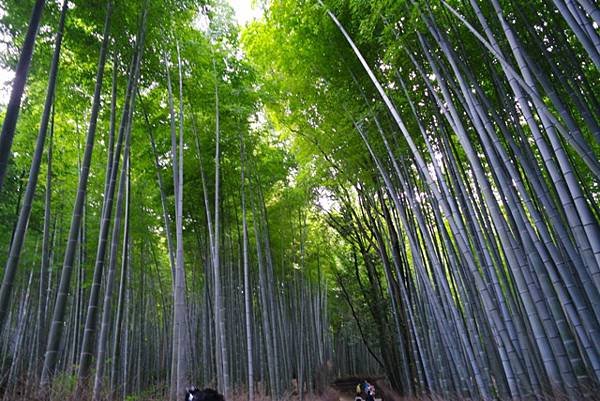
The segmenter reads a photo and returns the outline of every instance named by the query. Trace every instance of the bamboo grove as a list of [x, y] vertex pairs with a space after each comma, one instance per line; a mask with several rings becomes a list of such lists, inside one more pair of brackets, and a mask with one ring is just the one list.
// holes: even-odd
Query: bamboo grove
[[188, 385], [215, 386], [226, 398], [304, 398], [324, 391], [337, 376], [384, 375], [391, 388], [403, 396], [437, 395], [454, 399], [595, 399], [600, 381], [600, 127], [599, 122], [600, 10], [594, 0], [276, 0], [261, 2], [265, 15], [242, 29], [234, 23], [233, 9], [224, 0], [84, 0], [53, 2], [0, 0], [0, 64], [16, 73], [0, 103], [3, 119], [0, 141], [0, 251], [0, 396], [4, 399], [182, 399]]
[[[143, 394], [182, 399], [186, 385], [216, 386], [229, 397], [234, 391], [278, 397], [295, 389], [301, 393], [322, 391], [332, 376], [333, 347], [364, 348], [360, 339], [334, 344], [329, 322], [326, 272], [330, 270], [329, 246], [321, 233], [326, 227], [311, 210], [309, 195], [302, 189], [286, 185], [294, 162], [268, 124], [258, 124], [259, 96], [255, 74], [239, 52], [238, 31], [227, 3], [144, 1], [134, 2], [1, 2], [3, 34], [12, 44], [3, 56], [3, 63], [17, 72], [4, 113], [2, 154], [8, 161], [2, 169], [2, 251], [0, 395], [6, 400], [28, 397], [58, 399], [73, 395], [93, 399], [122, 399]], [[356, 368], [359, 360], [374, 368], [372, 357], [347, 355]]]
[[[271, 117], [292, 137], [306, 174], [318, 190], [333, 199], [325, 210], [329, 224], [346, 240], [348, 265], [355, 264], [375, 326], [381, 363], [394, 387], [412, 395], [425, 391], [448, 396], [457, 394], [478, 399], [525, 399], [562, 394], [580, 400], [598, 384], [599, 314], [598, 250], [600, 246], [598, 196], [599, 173], [598, 110], [598, 5], [587, 1], [440, 1], [271, 2], [266, 24], [250, 27], [245, 39], [250, 56], [271, 78]], [[355, 275], [339, 273], [340, 286]]]

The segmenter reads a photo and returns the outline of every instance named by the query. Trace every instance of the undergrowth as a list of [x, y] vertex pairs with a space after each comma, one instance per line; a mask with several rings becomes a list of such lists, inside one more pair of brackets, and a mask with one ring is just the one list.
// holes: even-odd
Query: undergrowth
[[[57, 377], [50, 392], [44, 393], [37, 387], [23, 384], [15, 387], [15, 391], [11, 394], [3, 394], [0, 388], [0, 401], [83, 401], [92, 399], [91, 388], [87, 388], [75, 393], [75, 382], [69, 374], [62, 377]], [[530, 401], [600, 401], [600, 393], [587, 391], [577, 400], [569, 400], [568, 397], [555, 395], [532, 397], [520, 400], [515, 399], [507, 400], [496, 399], [492, 400], [479, 400], [461, 397], [430, 395], [423, 395], [412, 397], [401, 396], [380, 383], [378, 389], [382, 401]], [[283, 394], [277, 401], [355, 401], [353, 395], [343, 394], [330, 387], [325, 390], [322, 394], [310, 393], [305, 394], [302, 400], [296, 392]], [[155, 387], [136, 394], [127, 395], [124, 399], [117, 396], [113, 401], [168, 401], [168, 393], [164, 387]], [[227, 401], [248, 401], [248, 394], [243, 391], [235, 391]], [[276, 401], [268, 395], [256, 393], [253, 401]], [[110, 401], [109, 393], [105, 392], [101, 401]]]

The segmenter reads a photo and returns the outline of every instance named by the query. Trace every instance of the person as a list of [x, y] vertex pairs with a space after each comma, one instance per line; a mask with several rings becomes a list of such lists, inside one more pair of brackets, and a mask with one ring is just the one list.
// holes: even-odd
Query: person
[[375, 390], [373, 385], [369, 384], [367, 389], [366, 394], [365, 401], [374, 401], [374, 398]]
[[361, 394], [366, 395], [366, 391], [368, 387], [368, 383], [366, 379], [362, 381], [361, 386]]
[[186, 394], [185, 401], [224, 401], [223, 395], [218, 393], [216, 390], [208, 388], [201, 390], [193, 386], [186, 390]]
[[362, 384], [363, 383], [359, 382], [356, 387], [356, 398], [362, 398]]
[[368, 392], [371, 386], [371, 384], [365, 379], [362, 384], [362, 392], [365, 398], [368, 394]]

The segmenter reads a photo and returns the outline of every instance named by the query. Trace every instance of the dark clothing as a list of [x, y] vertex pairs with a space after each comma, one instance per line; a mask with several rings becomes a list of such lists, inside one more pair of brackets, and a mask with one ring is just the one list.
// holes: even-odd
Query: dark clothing
[[208, 388], [201, 390], [195, 387], [192, 387], [186, 390], [186, 401], [224, 401], [224, 397], [216, 391], [212, 389]]

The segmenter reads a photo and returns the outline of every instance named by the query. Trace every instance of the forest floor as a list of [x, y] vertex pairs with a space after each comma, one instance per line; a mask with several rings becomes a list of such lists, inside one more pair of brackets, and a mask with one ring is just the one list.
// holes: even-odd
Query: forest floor
[[[321, 394], [313, 393], [304, 394], [303, 401], [354, 401], [356, 385], [364, 380], [374, 385], [376, 390], [376, 401], [474, 401], [470, 399], [458, 397], [444, 397], [437, 395], [424, 395], [412, 397], [403, 396], [392, 390], [386, 382], [385, 377], [363, 376], [354, 376], [336, 379]], [[19, 393], [10, 395], [3, 394], [0, 386], [0, 401], [72, 401], [91, 400], [91, 394], [87, 394], [77, 397], [73, 396], [73, 388], [58, 390], [49, 397], [40, 397], [36, 390], [28, 386], [23, 386]], [[163, 401], [168, 398], [163, 395], [165, 388], [157, 388], [152, 391], [148, 391], [143, 394], [131, 395], [126, 398], [127, 401]], [[226, 401], [247, 401], [248, 397], [246, 392], [236, 392]], [[300, 401], [300, 397], [296, 391], [282, 396], [279, 401]], [[600, 401], [600, 393], [588, 393], [577, 401]], [[568, 401], [567, 397], [550, 396], [537, 399], [545, 401]], [[257, 394], [254, 401], [274, 401], [271, 397]]]
[[[400, 395], [389, 387], [384, 377], [346, 377], [335, 380], [326, 391], [322, 395], [315, 398], [307, 397], [310, 401], [354, 401], [355, 397], [355, 388], [358, 383], [366, 380], [375, 386], [376, 396], [375, 401], [474, 401], [473, 399], [460, 397], [445, 397], [433, 394], [410, 397]], [[600, 392], [596, 392], [589, 390], [576, 401], [600, 401]], [[539, 396], [535, 399], [542, 401], [568, 401], [569, 397], [557, 395], [548, 395], [546, 396]]]

